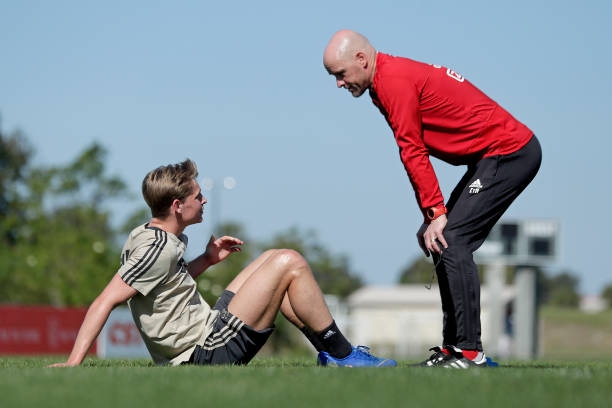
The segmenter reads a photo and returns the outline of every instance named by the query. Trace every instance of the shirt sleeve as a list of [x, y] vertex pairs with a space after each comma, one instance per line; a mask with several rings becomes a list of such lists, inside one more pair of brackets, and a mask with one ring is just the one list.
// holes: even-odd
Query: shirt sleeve
[[385, 117], [394, 134], [399, 150], [400, 157], [411, 182], [419, 206], [424, 216], [427, 208], [444, 204], [444, 199], [440, 189], [439, 184], [429, 157], [429, 152], [424, 143], [422, 135], [421, 116], [418, 107], [418, 92], [415, 85], [402, 78], [388, 78], [380, 82], [376, 88], [376, 95], [379, 101], [377, 105]]
[[122, 264], [118, 272], [123, 280], [129, 285], [145, 296], [166, 279], [167, 279], [171, 266], [177, 264], [173, 260], [169, 250], [170, 245], [167, 241], [167, 234], [157, 234], [136, 247], [126, 258]]

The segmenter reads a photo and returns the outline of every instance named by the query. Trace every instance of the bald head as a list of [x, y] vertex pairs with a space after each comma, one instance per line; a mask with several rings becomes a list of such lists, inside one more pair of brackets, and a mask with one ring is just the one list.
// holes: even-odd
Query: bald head
[[326, 69], [331, 75], [335, 76], [338, 88], [346, 88], [353, 96], [358, 97], [362, 95], [371, 85], [375, 71], [376, 51], [365, 36], [351, 30], [340, 30], [333, 35], [324, 51], [323, 62]]
[[325, 50], [324, 57], [324, 65], [327, 60], [332, 61], [335, 59], [350, 59], [358, 52], [363, 52], [369, 55], [374, 55], [376, 52], [374, 48], [370, 43], [366, 37], [352, 30], [340, 30], [333, 35]]

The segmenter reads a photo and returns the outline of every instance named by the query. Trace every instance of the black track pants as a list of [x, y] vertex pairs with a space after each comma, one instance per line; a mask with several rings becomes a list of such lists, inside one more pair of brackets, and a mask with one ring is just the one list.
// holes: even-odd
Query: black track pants
[[453, 191], [447, 204], [448, 212], [447, 216], [448, 222], [443, 232], [448, 248], [443, 252], [441, 260], [434, 254], [444, 317], [443, 328], [443, 344], [456, 346], [462, 349], [482, 351], [480, 315], [480, 283], [476, 264], [473, 260], [473, 252], [479, 248], [495, 224], [512, 203], [536, 175], [541, 163], [541, 147], [535, 135], [528, 144], [515, 153], [484, 158], [469, 168]]

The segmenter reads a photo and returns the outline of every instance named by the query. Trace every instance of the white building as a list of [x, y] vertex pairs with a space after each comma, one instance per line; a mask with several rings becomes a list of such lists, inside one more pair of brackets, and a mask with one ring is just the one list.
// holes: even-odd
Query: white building
[[[442, 313], [438, 287], [434, 284], [429, 290], [422, 285], [397, 285], [395, 286], [366, 286], [356, 291], [347, 299], [348, 315], [342, 328], [354, 344], [362, 344], [372, 346], [378, 354], [388, 354], [397, 357], [423, 357], [430, 346], [439, 345], [442, 341]], [[506, 322], [491, 322], [488, 312], [492, 299], [505, 310], [514, 297], [514, 288], [506, 285], [497, 296], [490, 298], [486, 287], [481, 288], [481, 320], [484, 346], [488, 350], [494, 351], [499, 355], [510, 351], [508, 338], [503, 336]], [[498, 328], [490, 331], [487, 329], [494, 326]]]

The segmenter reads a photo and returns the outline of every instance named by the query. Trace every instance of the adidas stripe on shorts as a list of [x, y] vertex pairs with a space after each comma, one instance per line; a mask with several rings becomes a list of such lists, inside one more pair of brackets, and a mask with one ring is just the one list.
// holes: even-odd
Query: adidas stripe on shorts
[[220, 311], [214, 323], [212, 332], [205, 342], [203, 346], [197, 345], [188, 363], [202, 365], [247, 365], [265, 343], [273, 331], [273, 327], [259, 331], [255, 330], [230, 313], [227, 308], [235, 293], [225, 290], [217, 301], [213, 309]]

